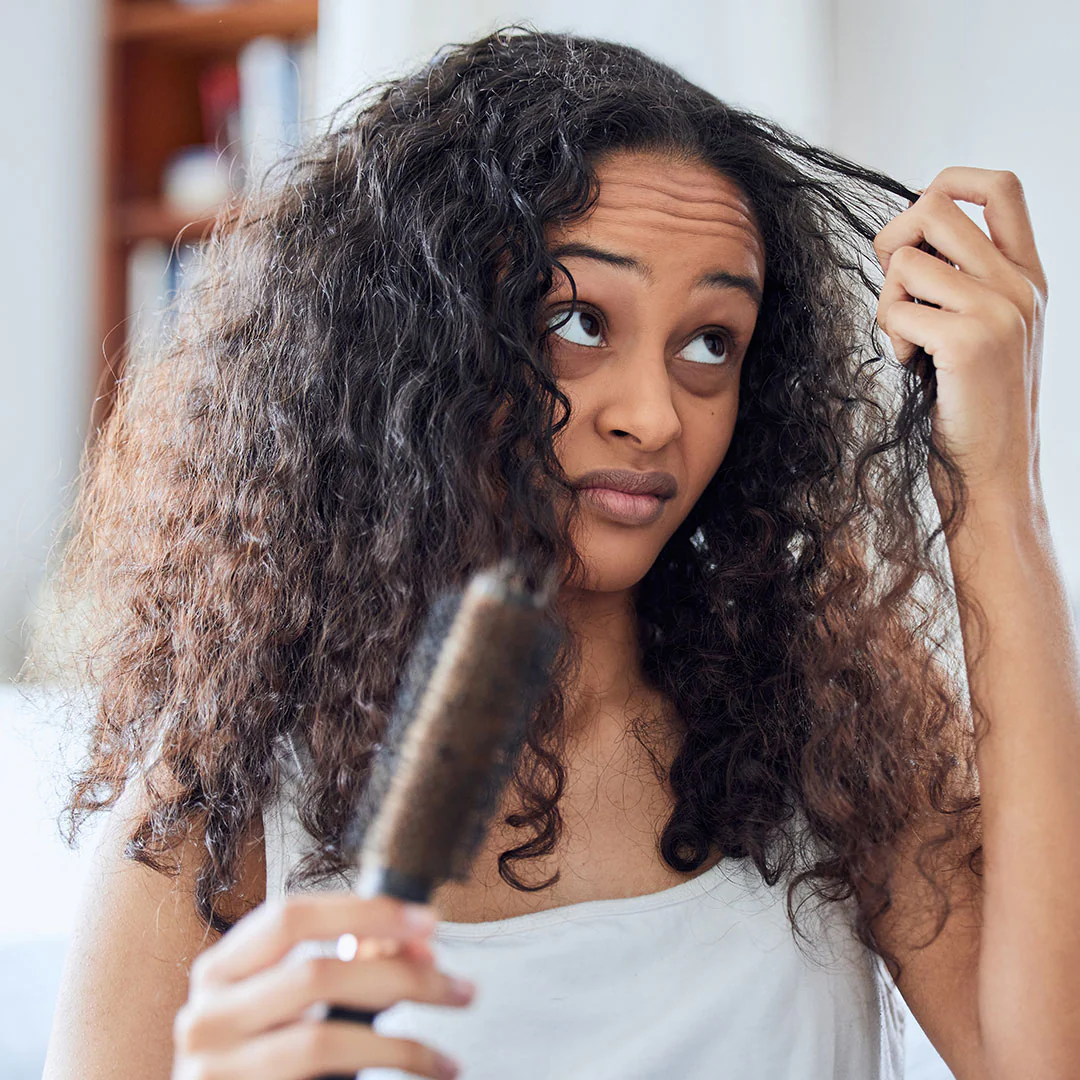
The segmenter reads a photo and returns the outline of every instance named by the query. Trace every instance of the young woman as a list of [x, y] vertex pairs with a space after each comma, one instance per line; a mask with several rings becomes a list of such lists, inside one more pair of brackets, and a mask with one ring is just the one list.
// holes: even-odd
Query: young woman
[[[471, 1077], [897, 1077], [903, 1071], [897, 988], [957, 1077], [1067, 1076], [1080, 1058], [1080, 830], [1078, 657], [1040, 494], [1036, 413], [1045, 285], [1019, 183], [1011, 173], [950, 167], [920, 193], [802, 142], [765, 120], [729, 107], [633, 49], [565, 36], [504, 32], [442, 53], [418, 74], [386, 84], [217, 225], [205, 279], [164, 355], [132, 365], [91, 458], [63, 571], [72, 596], [93, 599], [87, 668], [99, 697], [86, 768], [74, 779], [70, 820], [113, 805], [61, 992], [46, 1076], [291, 1079], [381, 1067], [429, 1077], [454, 1075], [443, 1050]], [[353, 895], [343, 836], [418, 629], [433, 598], [508, 551], [537, 575], [563, 570], [556, 608], [569, 640], [469, 879], [440, 886], [427, 912]], [[318, 1019], [326, 1001], [383, 1010], [372, 1027]], [[350, 933], [360, 942], [353, 960], [293, 950]], [[955, 202], [984, 206], [988, 237]], [[882, 358], [883, 330], [899, 363]]]

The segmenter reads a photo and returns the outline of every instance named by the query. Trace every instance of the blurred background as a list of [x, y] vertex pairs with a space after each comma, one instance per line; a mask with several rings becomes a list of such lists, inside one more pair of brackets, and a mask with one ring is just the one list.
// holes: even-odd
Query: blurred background
[[[1073, 411], [1080, 394], [1080, 371], [1061, 298], [1080, 294], [1080, 234], [1073, 187], [1080, 170], [1080, 75], [1075, 59], [1080, 10], [1064, 0], [910, 0], [902, 6], [869, 0], [552, 0], [516, 6], [487, 0], [235, 0], [231, 3], [188, 0], [3, 0], [3, 146], [0, 199], [9, 209], [0, 275], [0, 373], [9, 389], [0, 398], [0, 838], [8, 869], [0, 899], [0, 1080], [40, 1077], [54, 998], [93, 827], [77, 852], [66, 849], [56, 825], [65, 769], [80, 753], [66, 737], [49, 691], [11, 685], [47, 596], [46, 555], [72, 491], [83, 443], [107, 411], [119, 354], [130, 334], [153, 339], [172, 299], [198, 269], [198, 246], [220, 201], [357, 89], [425, 60], [437, 47], [517, 22], [618, 40], [642, 48], [727, 100], [770, 116], [806, 138], [921, 188], [948, 164], [1010, 169], [1022, 179], [1051, 290], [1040, 407], [1042, 476], [1057, 551], [1076, 611], [1080, 600], [1080, 445]], [[910, 1021], [908, 1076], [928, 1080], [951, 1075]]]

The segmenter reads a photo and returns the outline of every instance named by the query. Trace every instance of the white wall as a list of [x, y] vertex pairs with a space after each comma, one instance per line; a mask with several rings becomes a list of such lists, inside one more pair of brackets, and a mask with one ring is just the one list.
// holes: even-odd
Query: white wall
[[752, 3], [725, 3], [718, 0], [659, 3], [654, 0], [549, 0], [543, 3], [517, 4], [488, 0], [460, 0], [452, 5], [435, 0], [397, 0], [393, 3], [358, 0], [322, 0], [320, 7], [320, 110], [324, 112], [375, 79], [404, 72], [448, 42], [471, 40], [504, 25], [526, 21], [545, 31], [571, 31], [632, 44], [676, 66], [685, 76], [746, 107], [757, 108], [818, 139], [828, 126], [829, 0], [756, 0]]
[[4, 240], [0, 265], [0, 543], [0, 679], [18, 668], [24, 652], [21, 624], [40, 581], [42, 564], [66, 486], [77, 466], [90, 401], [94, 327], [92, 320], [93, 236], [97, 208], [99, 119], [97, 109], [100, 41], [98, 0], [38, 0], [4, 4], [4, 39], [0, 69], [0, 101], [4, 102], [0, 135], [5, 157], [0, 172], [0, 204], [4, 209]]
[[1080, 35], [1080, 10], [1062, 0], [910, 0], [900, 7], [861, 0], [835, 0], [831, 148], [882, 169], [921, 189], [948, 164], [1012, 170], [1023, 182], [1041, 258], [1050, 286], [1040, 399], [1041, 472], [1055, 544], [1076, 610], [1080, 597], [1080, 443], [1076, 413], [1080, 403], [1080, 362], [1069, 327], [1070, 310], [1080, 292], [1080, 223], [1076, 211], [1076, 179], [1080, 172], [1080, 72], [1075, 47]]

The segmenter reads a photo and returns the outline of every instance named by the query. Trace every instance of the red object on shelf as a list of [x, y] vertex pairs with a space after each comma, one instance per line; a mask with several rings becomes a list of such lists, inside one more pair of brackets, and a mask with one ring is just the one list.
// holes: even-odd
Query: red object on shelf
[[240, 138], [239, 121], [240, 93], [238, 69], [235, 60], [224, 60], [203, 69], [198, 78], [198, 86], [204, 141], [220, 150], [234, 144]]

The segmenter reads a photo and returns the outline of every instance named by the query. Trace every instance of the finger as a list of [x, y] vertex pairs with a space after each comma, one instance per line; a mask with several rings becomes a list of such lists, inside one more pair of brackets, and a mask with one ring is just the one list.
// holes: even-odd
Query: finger
[[1030, 216], [1022, 186], [1018, 177], [1010, 171], [954, 166], [941, 170], [926, 190], [939, 190], [953, 199], [958, 199], [982, 206], [986, 223], [994, 244], [1009, 260], [1036, 275], [1042, 275], [1042, 270], [1036, 247]]
[[452, 1080], [459, 1072], [452, 1059], [417, 1041], [378, 1035], [369, 1026], [344, 1022], [330, 1021], [297, 1023], [251, 1040], [236, 1050], [214, 1057], [212, 1074], [247, 1080], [295, 1080], [329, 1074], [355, 1074], [360, 1068], [373, 1067], [397, 1068], [416, 1075], [441, 1080]]
[[288, 897], [284, 900], [265, 903], [241, 920], [216, 944], [197, 957], [192, 967], [191, 980], [193, 989], [242, 979], [279, 961], [302, 941], [333, 938], [347, 932], [360, 937], [404, 937], [427, 936], [433, 928], [436, 914], [431, 905], [423, 905], [418, 912], [415, 906], [387, 896], [361, 898], [349, 891]]
[[911, 247], [897, 249], [879, 295], [878, 312], [878, 324], [883, 326], [891, 303], [916, 299], [953, 312], [973, 312], [988, 304], [1001, 302], [1001, 295], [985, 284], [927, 252]]
[[398, 943], [400, 956], [410, 960], [433, 963], [435, 959], [434, 953], [427, 941], [421, 938], [413, 938]]
[[[365, 938], [358, 941], [354, 937], [355, 951], [351, 956], [347, 954], [348, 948], [343, 952], [342, 946], [343, 942], [339, 940], [338, 953], [339, 959], [350, 959], [354, 956], [361, 959], [375, 959], [402, 956], [408, 959], [434, 960], [434, 955], [426, 940], [419, 938], [400, 940], [388, 938]], [[352, 935], [345, 935], [346, 939]]]
[[[392, 939], [371, 937], [362, 939], [356, 942], [355, 956], [360, 959], [369, 960], [394, 956], [398, 954], [399, 950], [398, 943]], [[342, 953], [341, 947], [340, 941], [338, 954], [341, 959], [351, 959]]]
[[1000, 273], [1008, 264], [1005, 256], [971, 218], [944, 192], [928, 189], [917, 202], [889, 222], [875, 237], [874, 247], [883, 268], [887, 271], [895, 252], [905, 246], [916, 247], [925, 238], [945, 259], [976, 278], [988, 279]]
[[178, 1016], [175, 1035], [178, 1045], [189, 1051], [223, 1050], [243, 1040], [283, 1025], [301, 1021], [310, 1007], [325, 1004], [346, 1006], [358, 1011], [378, 1012], [404, 999], [431, 1004], [462, 1006], [470, 1001], [474, 994], [467, 981], [457, 980], [428, 963], [403, 961], [399, 958], [371, 961], [343, 961], [330, 957], [312, 957], [299, 962], [285, 962], [242, 981], [217, 988], [212, 998], [186, 1004]]
[[940, 352], [956, 329], [956, 320], [968, 318], [963, 315], [911, 302], [897, 301], [891, 305], [884, 320], [884, 328], [892, 341], [897, 358], [902, 363], [907, 364], [911, 359], [916, 347], [921, 347], [928, 355], [933, 356]]

